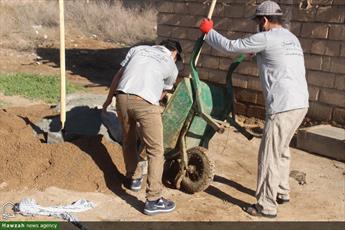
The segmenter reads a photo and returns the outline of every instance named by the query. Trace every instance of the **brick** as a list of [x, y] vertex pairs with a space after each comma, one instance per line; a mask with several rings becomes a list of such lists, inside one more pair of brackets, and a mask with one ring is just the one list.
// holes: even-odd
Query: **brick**
[[345, 75], [340, 75], [340, 74], [336, 76], [335, 84], [335, 88], [339, 90], [345, 90]]
[[341, 48], [340, 56], [345, 57], [345, 43], [342, 43]]
[[221, 84], [225, 84], [226, 82], [226, 72], [218, 70], [209, 70], [209, 75], [208, 80], [213, 82]]
[[340, 5], [345, 6], [345, 1], [343, 0], [334, 0], [333, 5]]
[[308, 79], [308, 83], [315, 86], [320, 86], [329, 88], [333, 88], [334, 87], [335, 79], [335, 74], [333, 73], [329, 73], [317, 71], [308, 71], [308, 75], [307, 73]]
[[333, 119], [331, 119], [338, 123], [342, 125], [345, 125], [345, 109], [341, 108], [335, 108], [333, 114]]
[[256, 8], [256, 4], [255, 3], [253, 4], [248, 2], [245, 7], [244, 13], [244, 17], [247, 18], [252, 17], [255, 13]]
[[247, 116], [250, 117], [254, 117], [259, 118], [263, 120], [265, 119], [265, 111], [264, 107], [260, 106], [258, 106], [250, 105], [247, 110]]
[[340, 7], [329, 6], [325, 7], [318, 7], [315, 19], [314, 21], [317, 22], [339, 23], [343, 23], [345, 19], [345, 7]]
[[313, 6], [313, 8], [306, 10], [297, 8], [293, 8], [292, 11], [292, 18], [297, 21], [307, 22], [308, 21], [313, 21], [314, 18], [316, 13], [316, 10]]
[[159, 25], [158, 24], [157, 33], [158, 36], [171, 37], [172, 27], [170, 26], [163, 25]]
[[305, 64], [307, 69], [316, 70], [322, 70], [322, 58], [321, 56], [313, 55], [305, 55]]
[[341, 57], [332, 57], [331, 60], [331, 64], [330, 68], [331, 72], [345, 74], [345, 58]]
[[332, 58], [328, 56], [322, 56], [322, 64], [321, 66], [323, 67], [321, 67], [323, 71], [332, 72], [331, 70], [332, 62]]
[[302, 48], [304, 53], [310, 53], [311, 51], [312, 43], [313, 39], [311, 39], [301, 38], [300, 41]]
[[201, 35], [201, 33], [199, 29], [195, 29], [189, 28], [187, 30], [188, 37], [186, 37], [190, 40], [194, 41], [198, 39]]
[[227, 29], [231, 31], [241, 32], [245, 32], [252, 33], [256, 32], [256, 26], [255, 22], [251, 20], [235, 19], [231, 19], [230, 23], [229, 24]]
[[237, 102], [234, 102], [234, 110], [235, 114], [246, 115], [247, 113], [247, 106], [245, 104]]
[[189, 15], [198, 15], [207, 16], [208, 11], [209, 7], [209, 6], [200, 2], [197, 2], [193, 3], [195, 2], [188, 4], [188, 11]]
[[312, 3], [312, 4], [317, 5], [332, 5], [333, 1], [334, 0], [313, 0]]
[[188, 10], [189, 4], [188, 2], [176, 2], [175, 4], [174, 2], [173, 11], [177, 14], [188, 14]]
[[227, 29], [229, 25], [230, 23], [231, 25], [231, 20], [228, 18], [222, 18], [220, 19], [214, 19], [214, 28], [217, 30], [227, 30]]
[[314, 120], [321, 121], [330, 121], [332, 116], [332, 106], [326, 105], [316, 102], [310, 102], [310, 106], [308, 111], [308, 115], [307, 116]]
[[158, 11], [161, 12], [172, 13], [174, 8], [174, 3], [170, 1], [162, 1], [158, 6]]
[[232, 79], [233, 87], [243, 88], [247, 88], [248, 84], [248, 77], [246, 76], [234, 73], [232, 76]]
[[[199, 67], [198, 68], [198, 75], [201, 80], [209, 80], [209, 70], [205, 68]], [[191, 73], [190, 71], [188, 75], [192, 74]]]
[[302, 24], [299, 22], [292, 22], [289, 27], [290, 27], [289, 30], [294, 34], [297, 36], [299, 36], [301, 32]]
[[341, 43], [336, 41], [318, 40], [317, 40], [313, 42], [311, 48], [311, 53], [314, 54], [324, 55], [331, 56], [339, 56], [340, 54], [341, 47]]
[[254, 104], [256, 103], [257, 99], [257, 93], [254, 91], [247, 90], [245, 89], [235, 88], [235, 97], [237, 101], [242, 102], [248, 102]]
[[318, 99], [320, 89], [316, 87], [310, 86], [308, 86], [309, 98], [310, 101], [317, 101]]
[[229, 5], [224, 7], [224, 16], [227, 17], [236, 18], [240, 18], [244, 16], [244, 12], [245, 6], [243, 5]]
[[185, 53], [189, 52], [190, 54], [192, 51], [194, 46], [194, 42], [189, 40], [179, 40], [180, 43], [182, 47], [184, 55], [185, 57]]
[[328, 24], [318, 23], [304, 23], [302, 26], [301, 36], [303, 37], [314, 38], [322, 38], [326, 39], [328, 35], [329, 29], [329, 28]]
[[257, 104], [262, 106], [265, 107], [265, 100], [264, 96], [262, 92], [259, 92], [257, 96]]
[[332, 24], [334, 25], [330, 25], [330, 28], [328, 38], [332, 40], [343, 40], [345, 36], [345, 26], [344, 24], [340, 25], [336, 25]]
[[260, 91], [262, 90], [260, 78], [259, 80], [259, 77], [248, 77], [248, 89], [250, 89]]
[[345, 107], [345, 96], [344, 91], [336, 90], [325, 89], [321, 89], [320, 92], [319, 101], [327, 104], [332, 105], [343, 107]]
[[188, 27], [196, 27], [196, 29], [199, 25], [201, 20], [202, 19], [194, 16], [186, 15], [180, 15], [179, 24], [179, 26]]
[[220, 60], [219, 65], [219, 69], [221, 70], [228, 71], [230, 66], [233, 61], [233, 59], [231, 58], [225, 58], [221, 57]]
[[202, 67], [214, 69], [218, 69], [219, 65], [219, 59], [218, 57], [210, 56], [203, 56], [200, 58], [200, 62], [199, 62]]
[[257, 64], [253, 62], [244, 62], [242, 63], [238, 66], [238, 67], [236, 71], [237, 73], [249, 75], [254, 76], [258, 76], [258, 71]]
[[188, 32], [189, 30], [185, 28], [181, 27], [173, 27], [172, 31], [172, 35], [170, 35], [174, 38], [179, 39], [188, 39], [189, 35], [188, 37]]
[[163, 13], [159, 13], [157, 17], [157, 20], [158, 24], [171, 25], [179, 25], [180, 23], [180, 16], [175, 14], [169, 14]]

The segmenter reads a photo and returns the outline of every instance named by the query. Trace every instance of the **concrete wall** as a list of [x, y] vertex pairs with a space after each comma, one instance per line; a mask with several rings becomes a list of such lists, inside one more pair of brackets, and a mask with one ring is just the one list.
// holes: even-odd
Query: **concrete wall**
[[[277, 0], [290, 20], [289, 28], [300, 40], [304, 50], [310, 97], [310, 108], [307, 116], [314, 120], [332, 121], [345, 126], [345, 0]], [[199, 21], [207, 15], [210, 0], [178, 0], [168, 1], [162, 0], [159, 5], [158, 24], [158, 41], [167, 38], [174, 38], [180, 40], [185, 52], [186, 61], [189, 61], [190, 53], [193, 47], [194, 42], [201, 34], [198, 29]], [[256, 31], [255, 24], [247, 18], [254, 13], [256, 5], [263, 0], [218, 0], [214, 15], [215, 29], [231, 39], [246, 36]], [[235, 86], [236, 106], [236, 113], [263, 118], [264, 116], [264, 103], [256, 65], [253, 61], [248, 61], [241, 65], [233, 76], [233, 81]], [[198, 66], [201, 79], [222, 84], [225, 82], [226, 71], [229, 65], [238, 54], [227, 54], [221, 53], [205, 45]], [[189, 69], [185, 68], [184, 75], [188, 75]]]

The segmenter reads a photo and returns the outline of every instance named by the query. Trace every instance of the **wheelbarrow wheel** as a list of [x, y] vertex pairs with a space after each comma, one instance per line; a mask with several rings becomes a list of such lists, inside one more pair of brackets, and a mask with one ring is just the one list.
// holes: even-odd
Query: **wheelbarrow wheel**
[[181, 186], [184, 191], [191, 194], [205, 190], [210, 184], [213, 180], [215, 166], [213, 161], [209, 158], [207, 152], [209, 151], [205, 148], [197, 146], [199, 147], [190, 148], [187, 152], [188, 156], [188, 164], [186, 172], [181, 182]]

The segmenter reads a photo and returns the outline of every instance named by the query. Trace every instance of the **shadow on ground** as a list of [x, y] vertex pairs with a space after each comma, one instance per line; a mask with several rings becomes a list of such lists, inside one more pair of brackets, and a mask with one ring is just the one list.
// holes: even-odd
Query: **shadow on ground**
[[[77, 75], [83, 77], [87, 79], [94, 84], [102, 86], [110, 84], [112, 78], [117, 71], [120, 67], [120, 63], [124, 58], [129, 49], [130, 48], [113, 48], [111, 49], [66, 49], [66, 71], [70, 71], [72, 75]], [[37, 48], [36, 52], [38, 56], [42, 58], [41, 62], [55, 68], [60, 68], [59, 49], [55, 48]]]
[[[66, 71], [70, 71], [72, 75], [77, 75], [85, 78], [94, 83], [88, 87], [97, 86], [106, 86], [110, 85], [111, 80], [120, 67], [120, 64], [125, 57], [130, 48], [131, 47], [124, 47], [122, 48], [94, 49], [80, 49], [74, 48], [65, 50], [66, 62]], [[37, 48], [36, 51], [37, 55], [43, 59], [39, 60], [44, 64], [49, 65], [54, 68], [60, 68], [60, 53], [59, 49], [55, 48]], [[155, 43], [149, 42], [143, 42], [134, 45], [152, 45]]]
[[[204, 191], [207, 193], [227, 202], [231, 203], [240, 207], [240, 208], [244, 208], [249, 206], [252, 205], [248, 203], [233, 197], [230, 195], [211, 185]], [[254, 191], [243, 186], [238, 183], [228, 179], [221, 176], [215, 175], [214, 180], [214, 182], [218, 182], [229, 186], [239, 191], [247, 194], [251, 196], [255, 196], [255, 191]]]
[[[87, 106], [76, 106], [66, 113], [65, 134], [72, 139], [63, 139], [61, 135], [59, 142], [68, 141], [76, 146], [86, 154], [90, 156], [101, 171], [103, 172], [105, 183], [108, 189], [127, 203], [140, 212], [143, 210], [144, 203], [135, 197], [127, 193], [122, 187], [124, 176], [118, 169], [114, 163], [106, 147], [103, 145], [102, 140], [104, 137], [103, 133], [107, 131], [102, 127], [101, 110], [96, 108], [90, 108]], [[60, 115], [46, 117], [38, 124], [33, 123], [26, 117], [21, 117], [26, 123], [30, 125], [37, 134], [41, 134], [44, 132], [52, 132], [57, 133], [61, 130]]]

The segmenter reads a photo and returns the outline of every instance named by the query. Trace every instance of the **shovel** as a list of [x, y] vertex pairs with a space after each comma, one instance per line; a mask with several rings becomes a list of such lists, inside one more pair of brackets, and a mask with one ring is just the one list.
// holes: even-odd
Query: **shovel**
[[65, 128], [66, 114], [66, 87], [65, 66], [65, 36], [64, 15], [64, 0], [59, 0], [60, 23], [60, 116], [61, 128], [59, 132], [49, 132], [48, 130], [47, 137], [47, 143], [57, 143], [64, 142], [65, 133], [64, 126]]

